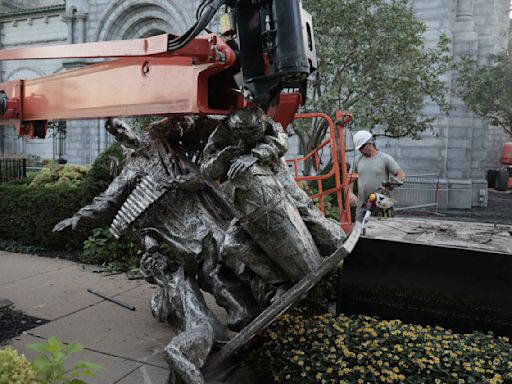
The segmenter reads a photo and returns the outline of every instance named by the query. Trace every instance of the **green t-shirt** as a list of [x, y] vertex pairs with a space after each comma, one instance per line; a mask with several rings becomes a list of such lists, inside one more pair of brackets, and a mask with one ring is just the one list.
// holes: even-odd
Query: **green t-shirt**
[[391, 175], [395, 175], [400, 169], [396, 161], [389, 155], [382, 152], [378, 151], [377, 155], [371, 158], [360, 155], [355, 161], [354, 172], [358, 173], [358, 205], [365, 204], [370, 194], [374, 192], [379, 187], [383, 181], [387, 181]]

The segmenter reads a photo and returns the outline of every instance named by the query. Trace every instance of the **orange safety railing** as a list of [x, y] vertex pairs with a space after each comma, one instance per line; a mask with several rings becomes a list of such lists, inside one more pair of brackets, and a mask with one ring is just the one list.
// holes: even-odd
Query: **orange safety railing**
[[[347, 170], [344, 137], [344, 127], [350, 122], [352, 115], [341, 111], [336, 111], [336, 125], [329, 116], [323, 113], [306, 113], [296, 114], [294, 119], [307, 119], [320, 118], [325, 120], [329, 127], [328, 131], [329, 135], [317, 148], [303, 157], [286, 160], [293, 165], [294, 177], [297, 182], [303, 181], [312, 182], [316, 182], [318, 192], [310, 196], [313, 199], [318, 198], [321, 212], [325, 212], [325, 197], [334, 193], [336, 197], [341, 226], [346, 233], [350, 232], [352, 225], [350, 203], [348, 197], [349, 186], [356, 178], [354, 174], [349, 174]], [[309, 176], [299, 175], [299, 164], [312, 160], [316, 171], [320, 171], [321, 163], [321, 151], [327, 147], [330, 148], [332, 167], [328, 173]], [[334, 187], [323, 190], [323, 181], [334, 177]]]

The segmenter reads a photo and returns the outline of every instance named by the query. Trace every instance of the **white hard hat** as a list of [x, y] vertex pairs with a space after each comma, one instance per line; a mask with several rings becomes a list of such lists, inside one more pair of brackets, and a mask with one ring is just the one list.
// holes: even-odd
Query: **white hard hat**
[[355, 133], [353, 137], [353, 142], [355, 150], [357, 151], [372, 138], [372, 134], [369, 131], [361, 130]]

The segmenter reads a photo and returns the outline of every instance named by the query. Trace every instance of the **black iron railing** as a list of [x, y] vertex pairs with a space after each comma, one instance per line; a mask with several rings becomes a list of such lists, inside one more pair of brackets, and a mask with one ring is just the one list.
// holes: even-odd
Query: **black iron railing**
[[27, 165], [27, 161], [26, 157], [18, 156], [5, 156], [0, 158], [0, 183], [4, 183], [10, 181], [16, 180], [20, 180], [26, 177]]

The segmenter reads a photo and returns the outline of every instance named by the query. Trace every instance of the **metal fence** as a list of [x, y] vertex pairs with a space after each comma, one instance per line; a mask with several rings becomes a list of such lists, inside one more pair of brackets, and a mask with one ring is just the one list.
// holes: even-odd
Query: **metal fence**
[[18, 156], [12, 156], [10, 157], [0, 157], [0, 183], [4, 183], [9, 181], [20, 180], [26, 177], [27, 167], [27, 161], [26, 157]]
[[393, 190], [392, 195], [397, 201], [395, 208], [396, 211], [410, 209], [421, 209], [428, 208], [437, 211], [439, 205], [440, 185], [439, 175], [435, 173], [427, 174], [408, 175], [403, 185]]

